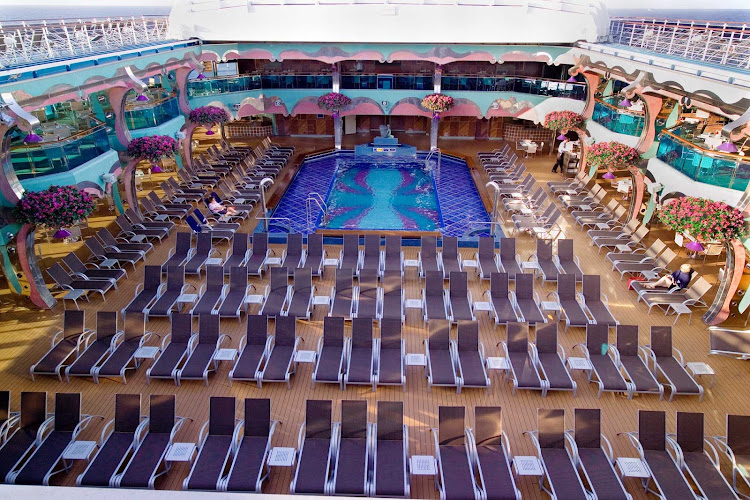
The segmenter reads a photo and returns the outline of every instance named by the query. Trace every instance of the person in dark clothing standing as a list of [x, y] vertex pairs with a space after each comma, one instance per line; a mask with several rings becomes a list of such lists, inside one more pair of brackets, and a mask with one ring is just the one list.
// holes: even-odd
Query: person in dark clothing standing
[[558, 157], [556, 162], [552, 169], [552, 173], [556, 173], [559, 167], [562, 172], [564, 169], [563, 163], [564, 161], [565, 153], [572, 151], [573, 145], [571, 141], [567, 138], [559, 144], [558, 149]]

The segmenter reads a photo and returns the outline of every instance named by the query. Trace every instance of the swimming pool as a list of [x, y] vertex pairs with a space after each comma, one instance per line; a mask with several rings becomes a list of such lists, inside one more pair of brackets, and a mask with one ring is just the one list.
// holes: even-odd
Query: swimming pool
[[[311, 157], [305, 160], [300, 169], [273, 212], [273, 218], [287, 219], [292, 231], [308, 234], [318, 229], [369, 230], [440, 231], [447, 236], [463, 236], [470, 230], [487, 227], [489, 217], [465, 161], [443, 154], [439, 166], [435, 155], [425, 162], [426, 153], [421, 153], [414, 158], [355, 156], [350, 150]], [[307, 202], [312, 196], [323, 203]], [[320, 205], [327, 207], [327, 218], [322, 211]]]

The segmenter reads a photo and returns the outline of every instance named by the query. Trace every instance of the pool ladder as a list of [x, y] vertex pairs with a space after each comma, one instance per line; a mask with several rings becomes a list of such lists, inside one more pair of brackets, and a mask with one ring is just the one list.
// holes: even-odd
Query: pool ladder
[[313, 227], [317, 218], [317, 213], [313, 213], [317, 211], [322, 212], [323, 218], [323, 227], [327, 226], [328, 222], [328, 208], [322, 196], [316, 192], [310, 192], [306, 200], [307, 223], [309, 228]]
[[437, 169], [436, 171], [436, 175], [439, 175], [440, 171], [442, 155], [440, 148], [437, 148], [430, 151], [425, 158], [425, 167], [429, 169], [429, 161], [433, 156], [437, 156], [437, 160], [436, 165]]

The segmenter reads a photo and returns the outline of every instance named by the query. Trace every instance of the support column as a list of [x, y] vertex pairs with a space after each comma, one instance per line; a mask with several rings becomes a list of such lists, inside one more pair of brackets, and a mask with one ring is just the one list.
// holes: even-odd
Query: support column
[[637, 91], [631, 94], [630, 96], [626, 95], [629, 99], [633, 95], [638, 95], [644, 103], [645, 118], [644, 123], [644, 127], [639, 140], [635, 147], [639, 153], [643, 154], [649, 150], [653, 144], [655, 139], [655, 122], [661, 110], [663, 102], [662, 98], [655, 96], [641, 93]]
[[181, 141], [181, 154], [182, 160], [189, 168], [192, 167], [192, 138], [194, 131], [198, 125], [188, 121], [182, 127], [181, 131], [185, 133], [185, 137]]
[[132, 138], [125, 122], [125, 100], [126, 95], [131, 89], [128, 87], [113, 87], [108, 91], [108, 96], [115, 118], [115, 130], [117, 141], [121, 150], [126, 149]]
[[637, 219], [640, 213], [640, 209], [645, 193], [645, 178], [638, 167], [630, 167], [630, 171], [632, 179], [633, 190], [629, 215], [627, 220]]
[[441, 91], [442, 65], [437, 65], [434, 72], [433, 81], [433, 93], [440, 93]]
[[188, 80], [188, 75], [193, 71], [193, 67], [180, 67], [175, 70], [175, 85], [177, 89], [177, 95], [179, 110], [186, 118], [191, 110], [188, 100], [187, 84]]
[[37, 261], [34, 249], [35, 231], [35, 226], [31, 224], [24, 224], [19, 232], [17, 236], [17, 248], [19, 263], [23, 271], [27, 278], [29, 286], [30, 300], [38, 307], [45, 309], [51, 309], [56, 303], [56, 301], [45, 284], [41, 270]]
[[332, 92], [340, 93], [340, 68], [339, 63], [332, 64]]
[[137, 198], [137, 191], [135, 185], [135, 167], [141, 159], [137, 158], [128, 158], [123, 169], [123, 181], [125, 193], [125, 197], [128, 204], [129, 208], [133, 209], [136, 213], [141, 214]]
[[3, 169], [0, 173], [0, 193], [7, 203], [1, 203], [4, 205], [12, 206], [16, 205], [23, 195], [24, 190], [16, 174], [11, 160], [10, 151], [10, 146], [11, 138], [9, 133], [10, 127], [0, 120], [0, 169]]
[[585, 119], [591, 119], [593, 115], [595, 103], [595, 94], [601, 81], [601, 76], [597, 74], [586, 72], [580, 74], [585, 78], [587, 85], [587, 97], [586, 104], [582, 113]]
[[439, 113], [434, 113], [431, 120], [430, 139], [430, 149], [433, 150], [437, 149], [438, 134], [439, 126]]
[[335, 150], [341, 150], [342, 146], [342, 119], [339, 112], [334, 112], [332, 116], [334, 121], [334, 128]]

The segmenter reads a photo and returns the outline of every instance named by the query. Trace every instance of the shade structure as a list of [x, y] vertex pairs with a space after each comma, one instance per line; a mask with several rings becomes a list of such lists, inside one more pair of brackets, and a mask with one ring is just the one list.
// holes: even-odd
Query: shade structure
[[704, 249], [703, 245], [697, 241], [689, 241], [685, 246], [686, 249], [690, 251], [697, 252], [703, 251]]
[[602, 177], [602, 178], [610, 180], [615, 179], [615, 175], [611, 172], [607, 171]]
[[626, 98], [621, 101], [620, 100], [619, 106], [621, 107], [628, 108], [632, 106], [632, 104], [629, 100], [629, 99]]
[[64, 229], [60, 229], [54, 233], [53, 237], [57, 239], [63, 239], [68, 237], [72, 235], [71, 234], [68, 230]]
[[206, 78], [206, 76], [202, 73], [200, 73], [197, 78], [199, 80], [205, 80]]
[[215, 133], [212, 129], [208, 128], [206, 132], [206, 135], [214, 135]]
[[738, 149], [732, 142], [725, 142], [723, 143], [717, 147], [717, 150], [720, 151], [730, 153], [735, 153], [739, 150]]
[[150, 99], [144, 94], [140, 94], [136, 99], [137, 101], [144, 102], [148, 101]]
[[562, 134], [560, 134], [556, 139], [560, 141], [562, 141], [566, 139], [567, 138], [566, 135]]
[[162, 173], [163, 171], [163, 169], [158, 165], [153, 165], [151, 169], [151, 172], [154, 173]]
[[42, 141], [42, 137], [33, 132], [30, 132], [23, 140], [24, 143], [38, 143]]
[[567, 80], [567, 82], [572, 83], [577, 83], [576, 77], [572, 76]]

